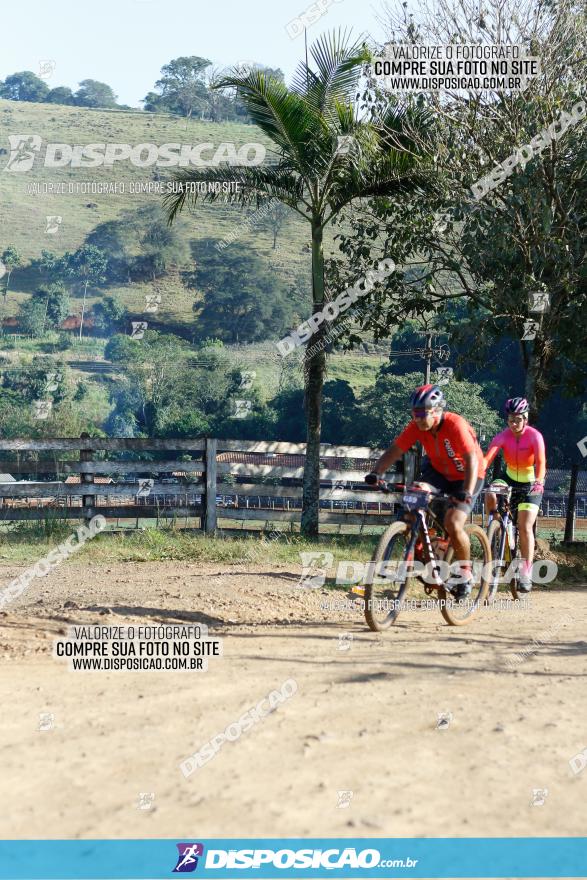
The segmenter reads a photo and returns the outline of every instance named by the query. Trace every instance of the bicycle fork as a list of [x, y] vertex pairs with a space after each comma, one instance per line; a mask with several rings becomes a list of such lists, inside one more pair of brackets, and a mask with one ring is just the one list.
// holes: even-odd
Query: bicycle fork
[[433, 581], [432, 584], [427, 576], [425, 582], [425, 591], [428, 593], [443, 586], [443, 581], [440, 574], [439, 560], [436, 559], [427, 527], [426, 528], [425, 514], [421, 509], [416, 512], [417, 520], [413, 525], [411, 538], [406, 551], [406, 562], [413, 555], [414, 549], [419, 535], [422, 534], [424, 538], [428, 557], [432, 565], [431, 572]]
[[[505, 552], [506, 542], [510, 542], [509, 531], [511, 521], [511, 517], [509, 513], [505, 513], [501, 520], [502, 524], [502, 532], [500, 540], [498, 557], [497, 561], [498, 565], [493, 567], [491, 587], [490, 588], [492, 592], [499, 583], [501, 576], [501, 570], [505, 563]], [[510, 556], [513, 556], [513, 547], [510, 546]]]

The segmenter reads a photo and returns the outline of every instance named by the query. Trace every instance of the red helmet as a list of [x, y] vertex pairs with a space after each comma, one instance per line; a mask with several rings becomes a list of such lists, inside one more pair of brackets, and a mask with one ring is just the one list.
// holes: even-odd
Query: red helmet
[[442, 390], [438, 385], [427, 384], [417, 388], [413, 394], [411, 400], [411, 405], [412, 409], [432, 409], [438, 407], [444, 407], [446, 403]]
[[529, 414], [529, 405], [527, 399], [520, 397], [514, 397], [507, 400], [505, 404], [505, 409], [506, 415], [512, 414], [519, 415]]

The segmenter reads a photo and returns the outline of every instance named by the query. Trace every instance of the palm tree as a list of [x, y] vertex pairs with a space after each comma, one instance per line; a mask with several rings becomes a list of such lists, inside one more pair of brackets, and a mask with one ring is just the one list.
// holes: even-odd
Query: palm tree
[[[274, 143], [277, 161], [261, 166], [184, 169], [175, 173], [176, 191], [164, 198], [170, 224], [185, 206], [196, 204], [198, 187], [189, 184], [228, 181], [239, 183], [236, 193], [205, 192], [208, 201], [220, 199], [245, 205], [273, 198], [290, 207], [311, 224], [312, 315], [325, 306], [323, 234], [325, 228], [352, 200], [414, 191], [426, 178], [419, 172], [423, 159], [422, 151], [407, 131], [408, 116], [412, 131], [423, 130], [429, 119], [422, 110], [403, 110], [396, 104], [388, 107], [376, 122], [358, 118], [359, 82], [364, 66], [372, 57], [364, 42], [350, 43], [350, 35], [340, 31], [320, 37], [310, 50], [316, 71], [306, 62], [299, 63], [291, 88], [258, 70], [234, 71], [216, 85], [235, 89], [251, 118]], [[321, 346], [313, 345], [311, 353], [306, 349], [304, 367], [307, 440], [303, 485], [301, 532], [308, 537], [318, 535], [321, 404], [326, 358]], [[340, 148], [342, 136], [350, 137], [357, 148], [344, 154]], [[317, 343], [324, 334], [322, 324], [312, 338]]]

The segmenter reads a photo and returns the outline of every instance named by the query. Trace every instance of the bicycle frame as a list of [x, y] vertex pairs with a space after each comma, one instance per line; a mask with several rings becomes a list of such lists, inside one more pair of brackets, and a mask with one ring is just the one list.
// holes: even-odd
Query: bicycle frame
[[422, 534], [424, 538], [428, 558], [432, 566], [431, 573], [434, 579], [434, 583], [426, 583], [425, 590], [428, 594], [433, 589], [439, 589], [445, 585], [440, 576], [439, 561], [435, 555], [428, 527], [427, 516], [431, 517], [436, 526], [444, 531], [436, 516], [430, 509], [430, 501], [443, 500], [449, 496], [435, 495], [428, 501], [426, 506], [419, 506], [412, 509], [403, 505], [398, 514], [398, 519], [409, 520], [411, 528], [410, 538], [407, 545], [405, 559], [409, 560], [413, 556], [418, 537]]
[[[514, 559], [518, 541], [516, 515], [512, 512], [510, 504], [512, 493], [512, 488], [508, 486], [506, 491], [501, 491], [497, 492], [493, 489], [489, 488], [485, 490], [485, 493], [497, 494], [498, 500], [498, 504], [497, 513], [503, 526], [500, 542], [498, 559], [494, 561], [498, 561], [501, 566], [504, 562], [505, 557], [506, 541], [510, 552], [510, 560]], [[513, 546], [511, 545], [509, 528], [510, 522], [515, 529]], [[493, 520], [497, 517], [491, 512], [488, 522], [488, 528]]]

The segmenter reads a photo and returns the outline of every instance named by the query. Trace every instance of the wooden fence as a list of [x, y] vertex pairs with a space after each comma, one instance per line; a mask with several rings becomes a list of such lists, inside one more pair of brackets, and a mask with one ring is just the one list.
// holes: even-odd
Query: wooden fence
[[[215, 533], [220, 517], [227, 527], [252, 527], [252, 522], [285, 522], [292, 528], [300, 522], [305, 444], [273, 441], [235, 441], [210, 438], [186, 439], [149, 439], [97, 438], [84, 435], [79, 439], [1, 440], [0, 447], [4, 467], [10, 473], [6, 453], [13, 457], [15, 473], [35, 473], [35, 481], [0, 482], [0, 520], [41, 519], [54, 509], [61, 517], [90, 519], [98, 513], [110, 519], [157, 519], [173, 517], [197, 518], [205, 534]], [[322, 444], [320, 454], [320, 524], [363, 526], [367, 522], [381, 525], [388, 520], [394, 506], [393, 498], [367, 489], [364, 477], [381, 451], [368, 448]], [[414, 458], [408, 455], [405, 466], [408, 479], [413, 476]], [[23, 456], [43, 457], [27, 465]], [[78, 452], [78, 461], [70, 457]]]

